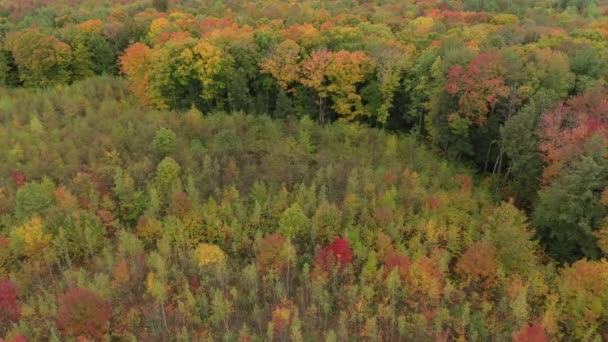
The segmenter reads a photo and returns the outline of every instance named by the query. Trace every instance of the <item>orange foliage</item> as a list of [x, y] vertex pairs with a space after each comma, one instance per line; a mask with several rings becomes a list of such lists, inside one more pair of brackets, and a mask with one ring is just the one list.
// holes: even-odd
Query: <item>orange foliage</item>
[[496, 248], [492, 244], [480, 242], [476, 242], [469, 247], [458, 260], [456, 266], [456, 272], [473, 282], [479, 282], [481, 286], [486, 288], [490, 287], [497, 270], [496, 259]]

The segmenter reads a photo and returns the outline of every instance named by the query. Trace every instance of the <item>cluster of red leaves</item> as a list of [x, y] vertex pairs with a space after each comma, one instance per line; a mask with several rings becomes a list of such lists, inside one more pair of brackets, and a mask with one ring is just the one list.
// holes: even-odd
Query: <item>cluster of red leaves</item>
[[202, 32], [208, 32], [224, 28], [231, 27], [235, 24], [235, 23], [232, 17], [227, 17], [225, 18], [216, 19], [210, 18], [206, 19], [201, 23], [200, 27]]
[[10, 242], [7, 238], [1, 237], [0, 238], [0, 250], [4, 249], [9, 247], [10, 243]]
[[97, 341], [102, 340], [108, 329], [111, 316], [111, 309], [110, 305], [106, 303], [95, 293], [81, 288], [69, 288], [59, 299], [59, 307], [56, 316], [57, 325], [64, 336], [73, 337], [81, 337], [90, 338]]
[[519, 331], [514, 335], [513, 340], [515, 342], [548, 342], [549, 340], [545, 334], [542, 325], [538, 323], [529, 326], [525, 326]]
[[16, 335], [18, 336], [14, 336], [11, 338], [6, 340], [0, 338], [0, 342], [26, 342], [28, 341], [27, 338], [21, 335]]
[[12, 321], [18, 320], [20, 315], [20, 305], [18, 301], [18, 291], [17, 287], [15, 283], [9, 280], [0, 280], [0, 325], [7, 324]]
[[454, 120], [454, 115], [468, 117], [478, 126], [483, 126], [492, 107], [496, 105], [501, 97], [507, 96], [509, 90], [505, 83], [505, 76], [507, 72], [504, 55], [498, 52], [488, 52], [479, 55], [475, 58], [465, 67], [457, 65], [451, 67], [448, 76], [449, 78], [444, 90], [449, 94], [457, 97], [459, 108], [450, 118]]
[[582, 153], [585, 147], [585, 143], [598, 134], [602, 136], [608, 140], [608, 99], [604, 91], [596, 89], [570, 99], [567, 103], [558, 105], [555, 109], [547, 113], [543, 116], [539, 134], [541, 140], [539, 148], [547, 165], [542, 178], [546, 182], [561, 172], [563, 168]]
[[314, 268], [312, 274], [312, 278], [322, 278], [326, 279], [330, 272], [335, 269], [341, 271], [352, 262], [353, 256], [349, 245], [349, 241], [345, 238], [336, 237], [332, 243], [323, 247], [317, 253], [314, 260]]
[[377, 236], [377, 245], [380, 259], [384, 261], [384, 276], [385, 278], [394, 270], [396, 269], [402, 281], [406, 281], [411, 262], [410, 258], [396, 251], [389, 236], [381, 232]]
[[13, 181], [18, 188], [22, 187], [26, 182], [26, 177], [24, 173], [20, 171], [14, 170], [10, 172], [10, 174], [13, 180]]
[[427, 12], [428, 16], [436, 20], [444, 21], [449, 24], [456, 24], [460, 23], [473, 24], [486, 22], [490, 19], [490, 15], [488, 13], [480, 12], [473, 12], [467, 11], [453, 10], [447, 9], [443, 10], [439, 8], [434, 8]]

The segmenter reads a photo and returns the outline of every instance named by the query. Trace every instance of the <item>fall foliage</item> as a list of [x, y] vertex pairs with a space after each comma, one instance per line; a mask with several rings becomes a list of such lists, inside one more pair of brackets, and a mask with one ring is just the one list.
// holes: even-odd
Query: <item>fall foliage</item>
[[584, 341], [608, 339], [608, 86], [608, 0], [449, 0], [290, 1], [106, 0], [0, 0], [0, 341]]

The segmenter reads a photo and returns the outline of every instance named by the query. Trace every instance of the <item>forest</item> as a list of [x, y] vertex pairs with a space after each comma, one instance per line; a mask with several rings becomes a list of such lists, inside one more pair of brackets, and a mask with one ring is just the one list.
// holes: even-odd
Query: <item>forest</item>
[[0, 0], [0, 342], [56, 341], [442, 341], [608, 341], [608, 0]]

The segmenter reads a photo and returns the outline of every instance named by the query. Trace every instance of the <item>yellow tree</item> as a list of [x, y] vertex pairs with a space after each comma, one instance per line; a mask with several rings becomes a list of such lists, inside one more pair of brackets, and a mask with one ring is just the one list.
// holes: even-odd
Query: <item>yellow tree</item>
[[302, 84], [315, 90], [318, 96], [319, 114], [319, 120], [322, 125], [325, 120], [325, 101], [327, 97], [331, 97], [333, 104], [332, 109], [337, 113], [348, 120], [353, 120], [356, 116], [366, 114], [362, 106], [361, 97], [357, 92], [357, 85], [363, 82], [373, 72], [373, 65], [371, 60], [364, 52], [351, 52], [344, 50], [333, 52], [325, 50], [315, 50], [308, 59], [300, 63]]
[[373, 71], [373, 65], [371, 59], [364, 53], [359, 51], [353, 52], [343, 50], [333, 54], [333, 58], [326, 71], [326, 75], [330, 83], [327, 89], [330, 93], [334, 103], [333, 108], [336, 112], [348, 120], [353, 120], [356, 116], [368, 114], [364, 111], [361, 100], [361, 96], [357, 92], [357, 85], [363, 82]]
[[276, 46], [273, 51], [260, 62], [261, 72], [272, 75], [283, 90], [288, 90], [292, 83], [298, 80], [299, 76], [299, 65], [301, 48], [298, 44], [291, 40], [285, 40]]
[[41, 217], [34, 217], [21, 226], [15, 229], [12, 233], [15, 239], [21, 242], [23, 247], [23, 253], [29, 258], [37, 260], [41, 258], [45, 248], [47, 247], [51, 239], [50, 235], [44, 232]]

